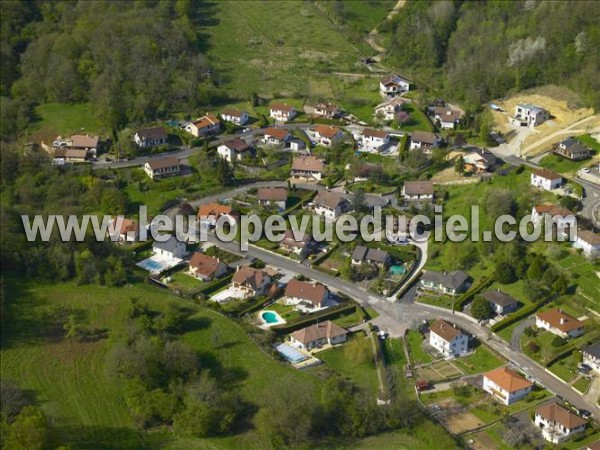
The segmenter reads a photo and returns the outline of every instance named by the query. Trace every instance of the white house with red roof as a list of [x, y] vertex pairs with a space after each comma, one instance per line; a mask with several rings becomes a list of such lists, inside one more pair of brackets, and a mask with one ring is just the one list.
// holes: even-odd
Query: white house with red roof
[[297, 112], [295, 107], [291, 105], [284, 103], [275, 103], [270, 106], [269, 111], [269, 117], [277, 121], [281, 121], [285, 122], [291, 120], [296, 116]]
[[249, 114], [245, 111], [234, 108], [228, 108], [230, 107], [222, 109], [224, 110], [221, 113], [221, 117], [224, 121], [232, 123], [236, 125], [241, 126], [245, 125], [249, 119]]
[[558, 188], [562, 185], [563, 181], [562, 176], [554, 172], [547, 169], [536, 169], [531, 174], [531, 185], [537, 187], [547, 190], [554, 190]]
[[189, 274], [204, 281], [210, 281], [213, 279], [223, 276], [227, 271], [227, 265], [218, 258], [212, 257], [202, 253], [196, 252], [192, 256], [188, 264], [189, 266]]
[[220, 129], [220, 120], [213, 115], [206, 115], [188, 124], [184, 127], [186, 131], [196, 137], [201, 137], [209, 135], [218, 133]]
[[288, 282], [284, 293], [286, 305], [302, 305], [312, 309], [324, 307], [329, 293], [326, 287], [319, 283], [313, 283], [293, 279]]
[[584, 255], [592, 259], [600, 257], [600, 235], [591, 231], [587, 230], [579, 230], [577, 233], [576, 238], [572, 245], [577, 249], [582, 249]]
[[390, 96], [394, 96], [404, 92], [408, 92], [410, 89], [410, 85], [409, 81], [403, 78], [396, 74], [391, 74], [391, 75], [384, 77], [380, 79], [379, 87], [381, 95], [385, 97]]
[[334, 126], [328, 125], [318, 124], [307, 130], [307, 134], [312, 142], [316, 145], [327, 147], [331, 147], [334, 143], [340, 140], [344, 137], [343, 131], [339, 128]]
[[361, 137], [362, 151], [373, 152], [379, 152], [383, 147], [389, 143], [389, 133], [383, 130], [371, 128], [365, 128], [362, 132]]
[[584, 323], [573, 317], [565, 313], [560, 309], [553, 309], [541, 312], [538, 312], [535, 317], [536, 321], [536, 327], [547, 330], [556, 335], [566, 339], [581, 336], [584, 332]]
[[515, 371], [506, 367], [500, 367], [484, 374], [483, 379], [483, 390], [491, 394], [497, 400], [506, 405], [510, 405], [522, 399], [532, 391], [534, 384], [516, 373]]
[[587, 425], [587, 420], [569, 410], [555, 401], [552, 401], [537, 408], [534, 417], [534, 423], [536, 427], [540, 428], [544, 439], [555, 444], [559, 444], [573, 435], [584, 432]]

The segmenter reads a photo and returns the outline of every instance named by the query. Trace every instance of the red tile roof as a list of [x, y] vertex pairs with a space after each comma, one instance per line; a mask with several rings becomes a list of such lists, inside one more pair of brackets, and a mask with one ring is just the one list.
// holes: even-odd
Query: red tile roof
[[287, 188], [276, 187], [274, 188], [262, 188], [258, 189], [257, 196], [258, 200], [267, 201], [283, 201], [287, 200], [288, 192]]
[[317, 283], [313, 284], [308, 282], [292, 279], [287, 283], [284, 296], [288, 297], [297, 298], [308, 301], [314, 305], [320, 304], [327, 292], [326, 286]]
[[286, 129], [282, 128], [272, 127], [268, 127], [270, 128], [265, 129], [264, 134], [266, 136], [270, 136], [280, 141], [286, 139], [290, 134]]
[[292, 337], [305, 345], [312, 342], [322, 339], [332, 339], [339, 336], [346, 335], [348, 331], [329, 320], [324, 322], [318, 323], [296, 331], [292, 335]]
[[454, 326], [443, 320], [437, 319], [430, 327], [430, 332], [432, 332], [444, 339], [445, 341], [450, 342], [454, 340], [458, 336], [462, 333], [460, 329]]
[[492, 381], [503, 389], [510, 393], [516, 392], [523, 389], [534, 386], [533, 384], [510, 369], [506, 367], [500, 367], [484, 374], [484, 376]]
[[189, 262], [190, 269], [194, 268], [194, 271], [206, 277], [213, 276], [222, 262], [217, 258], [206, 255], [202, 253], [195, 252]]
[[562, 179], [562, 176], [554, 172], [544, 168], [545, 169], [538, 169], [533, 171], [533, 174], [538, 175], [536, 176], [541, 177], [550, 180]]
[[341, 132], [340, 128], [334, 126], [318, 124], [314, 126], [313, 131], [317, 133], [321, 136], [330, 139], [334, 138], [337, 135]]
[[547, 323], [552, 327], [557, 329], [565, 333], [574, 330], [584, 327], [584, 323], [563, 312], [559, 309], [553, 309], [546, 311], [542, 312], [538, 312], [536, 315], [540, 320]]
[[324, 162], [320, 159], [314, 156], [300, 156], [298, 157], [294, 157], [292, 165], [292, 170], [303, 171], [322, 172], [324, 167]]
[[548, 421], [560, 424], [570, 430], [577, 428], [587, 423], [586, 420], [570, 411], [556, 402], [552, 402], [541, 406], [536, 409], [536, 414], [538, 414]]

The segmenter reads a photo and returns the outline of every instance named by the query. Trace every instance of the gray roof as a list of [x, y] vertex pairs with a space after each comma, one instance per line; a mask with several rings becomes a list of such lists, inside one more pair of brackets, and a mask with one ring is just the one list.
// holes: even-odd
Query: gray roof
[[167, 133], [164, 128], [159, 126], [160, 127], [147, 128], [138, 130], [137, 133], [138, 136], [143, 139], [167, 139]]
[[358, 245], [353, 252], [352, 259], [358, 261], [372, 261], [376, 262], [385, 263], [389, 258], [389, 252], [381, 250], [369, 248], [361, 245]]
[[451, 289], [458, 289], [468, 280], [469, 276], [468, 274], [462, 271], [458, 270], [459, 271], [444, 272], [428, 271], [424, 274], [422, 278], [423, 280], [442, 285], [443, 287]]
[[600, 359], [600, 342], [597, 342], [583, 349], [583, 353], [585, 353], [591, 355], [592, 357]]
[[487, 291], [480, 295], [488, 301], [503, 307], [506, 307], [518, 303], [518, 301], [509, 295], [498, 290], [493, 290]]
[[180, 242], [177, 238], [171, 235], [168, 240], [167, 240], [163, 242], [155, 241], [153, 245], [154, 248], [157, 248], [165, 251], [172, 252], [174, 251], [177, 246]]

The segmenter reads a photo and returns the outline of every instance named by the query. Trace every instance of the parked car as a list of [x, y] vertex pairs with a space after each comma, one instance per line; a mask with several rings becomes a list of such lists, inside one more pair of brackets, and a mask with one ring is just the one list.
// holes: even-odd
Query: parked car
[[583, 409], [578, 409], [577, 411], [580, 416], [585, 419], [588, 419], [592, 414], [589, 410]]
[[590, 169], [588, 168], [583, 168], [581, 169], [583, 173], [589, 173], [590, 171]]
[[587, 372], [593, 369], [588, 365], [584, 363], [580, 363], [579, 365], [578, 363], [578, 368], [582, 370]]

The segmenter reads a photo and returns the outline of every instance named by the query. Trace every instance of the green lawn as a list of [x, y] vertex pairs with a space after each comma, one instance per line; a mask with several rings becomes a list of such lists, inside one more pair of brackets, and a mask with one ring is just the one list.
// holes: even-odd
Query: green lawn
[[582, 362], [581, 361], [581, 356], [579, 352], [574, 352], [568, 356], [559, 360], [548, 367], [550, 371], [565, 381], [568, 382], [574, 379], [576, 375], [575, 371], [576, 371], [578, 363]]
[[[363, 363], [358, 363], [352, 360], [345, 351], [346, 345], [326, 350], [317, 353], [316, 357], [321, 360], [331, 369], [350, 379], [359, 386], [371, 392], [375, 396], [378, 391], [378, 381], [377, 374], [373, 360], [371, 359]], [[364, 337], [364, 333], [361, 332], [351, 339], [358, 339], [371, 351], [370, 339]]]
[[169, 286], [174, 288], [186, 290], [191, 290], [200, 287], [203, 283], [202, 281], [186, 273], [187, 268], [183, 270], [170, 275], [172, 280], [169, 284]]
[[88, 103], [75, 104], [53, 103], [46, 103], [36, 107], [34, 111], [39, 121], [34, 123], [34, 129], [42, 139], [53, 138], [59, 135], [66, 135], [78, 133], [82, 134], [89, 133], [99, 134], [106, 137], [109, 132], [95, 115], [92, 105]]
[[568, 159], [558, 155], [552, 153], [547, 155], [539, 161], [539, 165], [554, 171], [558, 173], [571, 174], [573, 173], [582, 167], [584, 167], [590, 164], [590, 159], [579, 161], [572, 161]]
[[[105, 448], [118, 449], [149, 448], [241, 448], [256, 437], [252, 431], [236, 436], [198, 440], [185, 438], [171, 433], [145, 433], [137, 430], [123, 400], [118, 383], [107, 377], [105, 358], [114, 341], [110, 339], [87, 343], [74, 342], [64, 339], [63, 324], [69, 314], [80, 315], [88, 326], [108, 329], [111, 335], [123, 332], [123, 314], [129, 298], [136, 298], [146, 303], [154, 310], [161, 310], [173, 302], [182, 302], [164, 291], [142, 284], [118, 288], [91, 286], [77, 286], [73, 284], [31, 285], [27, 288], [17, 288], [10, 280], [6, 292], [10, 292], [10, 297], [18, 296], [18, 301], [12, 302], [9, 311], [11, 319], [3, 328], [1, 375], [3, 379], [12, 379], [35, 396], [58, 432], [57, 440], [74, 448]], [[215, 312], [187, 304], [198, 311], [189, 320], [190, 325], [182, 339], [203, 355], [214, 354], [214, 358], [202, 357], [202, 367], [216, 369], [231, 382], [242, 397], [259, 408], [273, 395], [278, 395], [274, 387], [283, 376], [316, 388], [317, 380], [313, 377], [270, 358], [248, 338], [244, 329], [235, 322]]]
[[367, 34], [384, 20], [397, 2], [394, 0], [382, 0], [378, 1], [350, 1], [344, 3], [344, 22], [349, 28], [362, 34]]
[[342, 71], [349, 71], [358, 68], [359, 52], [312, 3], [297, 1], [273, 3], [253, 1], [230, 1], [206, 4], [198, 13], [209, 17], [214, 14], [214, 20], [207, 19], [213, 23], [202, 28], [209, 36], [208, 59], [226, 83], [226, 89], [234, 95], [245, 99], [253, 91], [267, 97], [302, 97], [307, 94], [309, 80], [321, 72], [326, 72], [333, 68]]
[[481, 343], [476, 349], [474, 353], [468, 356], [454, 359], [454, 364], [464, 370], [466, 374], [473, 374], [486, 372], [501, 366], [505, 363], [497, 357]]
[[432, 361], [431, 356], [424, 351], [422, 346], [423, 338], [421, 334], [417, 331], [413, 330], [409, 330], [406, 335], [406, 339], [410, 354], [413, 365], [415, 366], [428, 363]]
[[583, 377], [576, 381], [573, 385], [573, 387], [579, 391], [583, 393], [585, 393], [589, 387], [591, 383], [592, 379]]

